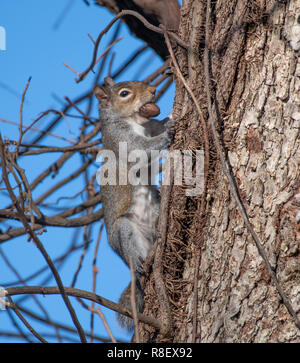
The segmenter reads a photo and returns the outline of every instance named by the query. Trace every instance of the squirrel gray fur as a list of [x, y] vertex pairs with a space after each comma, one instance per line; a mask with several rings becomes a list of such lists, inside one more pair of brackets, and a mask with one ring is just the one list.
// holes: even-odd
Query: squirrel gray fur
[[[151, 161], [150, 156], [151, 150], [164, 150], [170, 145], [173, 133], [173, 120], [167, 119], [160, 121], [154, 120], [149, 118], [159, 114], [159, 107], [152, 102], [155, 94], [155, 87], [136, 81], [115, 83], [111, 78], [107, 76], [104, 86], [97, 85], [94, 89], [94, 93], [99, 102], [100, 117], [102, 124], [102, 137], [103, 149], [113, 151], [118, 162], [122, 156], [119, 152], [119, 142], [127, 142], [128, 153], [133, 150], [143, 150], [147, 152], [149, 162], [144, 167], [149, 169]], [[131, 185], [128, 181], [128, 175], [126, 175], [127, 185], [119, 185], [119, 169], [117, 164], [117, 185], [101, 185], [103, 211], [109, 244], [129, 267], [129, 257], [132, 256], [133, 266], [136, 278], [136, 304], [138, 312], [142, 312], [144, 304], [144, 294], [140, 284], [140, 280], [142, 273], [142, 264], [154, 244], [156, 235], [156, 226], [160, 204], [160, 196], [156, 186], [150, 184], [146, 185]], [[130, 294], [130, 283], [120, 297], [119, 302], [125, 307], [131, 309]], [[121, 325], [129, 330], [133, 329], [133, 319], [118, 313], [118, 320]], [[127, 170], [131, 169], [129, 162]]]

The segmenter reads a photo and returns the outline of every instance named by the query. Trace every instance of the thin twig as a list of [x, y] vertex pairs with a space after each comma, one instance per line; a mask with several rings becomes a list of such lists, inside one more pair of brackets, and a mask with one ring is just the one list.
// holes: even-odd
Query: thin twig
[[119, 38], [115, 40], [111, 43], [109, 45], [101, 55], [96, 59], [95, 64], [97, 64], [101, 58], [103, 58], [110, 50], [116, 43], [123, 39], [122, 35], [120, 38], [119, 36]]
[[[80, 227], [86, 225], [91, 224], [97, 221], [103, 217], [103, 213], [101, 209], [100, 210], [90, 215], [76, 218], [69, 219], [61, 218], [60, 219], [56, 218], [54, 220], [50, 219], [55, 217], [47, 217], [50, 224], [44, 221], [40, 221], [44, 224], [37, 224], [36, 220], [34, 225], [31, 229], [34, 231], [39, 230], [44, 226], [48, 225], [50, 226], [67, 227], [71, 228], [72, 227]], [[23, 228], [19, 228], [9, 229], [7, 231], [0, 234], [0, 244], [11, 239], [22, 235], [28, 232], [24, 226]], [[20, 219], [14, 217], [12, 219]]]
[[38, 117], [28, 126], [26, 128], [23, 133], [23, 137], [25, 133], [32, 128], [33, 125], [42, 119], [42, 118], [51, 113], [58, 114], [63, 118], [65, 117], [65, 115], [63, 111], [58, 111], [53, 109], [49, 109], [41, 113], [39, 117]]
[[[94, 61], [93, 66], [90, 70], [100, 61], [100, 59], [104, 57], [116, 43], [123, 39], [122, 35], [121, 37], [120, 37], [112, 42], [105, 50], [104, 52], [100, 54], [100, 56]], [[68, 68], [80, 78], [81, 78], [81, 74], [79, 73], [73, 68], [64, 62], [62, 62], [64, 66], [66, 66]], [[95, 45], [95, 42], [94, 43]], [[77, 83], [77, 80], [76, 81]]]
[[[165, 32], [162, 29], [151, 24], [140, 14], [138, 12], [131, 10], [123, 10], [113, 19], [111, 21], [101, 32], [96, 40], [94, 49], [93, 56], [90, 66], [86, 70], [80, 74], [76, 80], [77, 83], [82, 81], [86, 76], [93, 68], [96, 63], [97, 57], [98, 48], [103, 35], [107, 33], [115, 22], [119, 19], [124, 16], [130, 15], [135, 17], [141, 21], [147, 28], [157, 33], [162, 34]], [[186, 44], [179, 36], [172, 32], [167, 32], [181, 47], [188, 48]]]
[[[102, 140], [98, 139], [96, 140], [91, 142], [87, 144], [65, 147], [57, 147], [53, 146], [45, 147], [41, 147], [39, 145], [30, 147], [39, 147], [41, 148], [38, 150], [32, 150], [21, 152], [18, 154], [23, 156], [36, 155], [47, 153], [55, 153], [59, 152], [63, 153], [71, 151], [81, 151], [92, 147], [100, 144]], [[96, 152], [95, 147], [94, 149], [93, 147], [92, 152]], [[29, 147], [27, 144], [24, 144], [25, 147]], [[97, 151], [97, 152], [100, 151], [100, 147]]]
[[[29, 129], [33, 131], [48, 135], [55, 138], [65, 141], [66, 141], [72, 144], [77, 144], [74, 141], [58, 135], [56, 135], [52, 133], [36, 128], [35, 128], [28, 126], [24, 125], [21, 127], [26, 129], [24, 130], [26, 131]], [[1, 118], [0, 117], [0, 121], [14, 125], [19, 126], [19, 125], [17, 122], [11, 121]], [[23, 132], [23, 136], [24, 134], [26, 132]]]
[[58, 17], [53, 25], [53, 29], [56, 30], [57, 30], [62, 23], [64, 19], [65, 18], [67, 13], [69, 12], [71, 8], [75, 3], [73, 0], [69, 0], [69, 1], [64, 7], [62, 11]]
[[[5, 283], [1, 282], [3, 287], [6, 287], [20, 284], [21, 282], [23, 285], [27, 285], [27, 281], [28, 282], [38, 276], [41, 276], [42, 273], [48, 270], [48, 266], [46, 264], [45, 266], [40, 268], [35, 272], [28, 276], [28, 277], [13, 281], [9, 281]], [[66, 261], [71, 255], [71, 253], [80, 249], [83, 247], [83, 243], [77, 246], [73, 245], [71, 247], [67, 249], [67, 251], [52, 261], [57, 265]]]
[[[64, 109], [60, 112], [56, 112], [59, 113], [58, 117], [53, 120], [46, 128], [43, 133], [35, 138], [35, 139], [31, 142], [36, 144], [37, 143], [45, 136], [48, 131], [49, 133], [51, 129], [57, 125], [57, 124], [61, 119], [67, 112], [71, 107], [70, 105], [66, 105]], [[88, 91], [74, 100], [73, 102], [77, 104], [78, 104], [86, 100], [86, 99], [91, 97], [92, 91]]]
[[90, 306], [87, 306], [88, 310], [92, 312], [97, 314], [100, 318], [102, 320], [103, 324], [113, 343], [117, 343], [117, 342], [113, 335], [111, 330], [103, 313], [100, 308], [97, 308], [97, 309]]
[[[93, 273], [93, 283], [92, 290], [94, 294], [96, 291], [96, 283], [98, 271], [99, 271], [97, 267], [97, 260], [98, 252], [104, 226], [104, 222], [102, 219], [102, 221], [95, 248], [94, 252], [93, 261], [92, 273]], [[93, 342], [94, 324], [94, 315], [92, 312], [91, 316], [90, 327], [90, 333], [91, 337], [90, 342]], [[92, 301], [91, 308], [95, 308], [95, 303], [93, 302]]]
[[131, 294], [130, 298], [133, 315], [134, 324], [135, 328], [135, 341], [136, 343], [140, 343], [138, 319], [136, 303], [136, 296], [135, 292], [136, 280], [134, 272], [133, 265], [132, 256], [130, 256], [129, 259], [129, 263], [131, 274]]
[[90, 39], [95, 46], [95, 41], [89, 33], [87, 34]]
[[17, 171], [21, 179], [24, 186], [26, 192], [26, 196], [28, 200], [28, 206], [30, 214], [30, 220], [33, 227], [34, 224], [34, 217], [33, 210], [35, 211], [39, 218], [42, 218], [42, 215], [35, 203], [33, 202], [31, 190], [24, 170], [19, 166], [12, 156], [11, 153], [8, 153], [8, 158], [10, 162]]
[[160, 75], [165, 72], [169, 67], [170, 69], [171, 64], [170, 59], [167, 59], [162, 66], [161, 66], [154, 72], [146, 78], [143, 81], [143, 82], [148, 83], [150, 83]]
[[156, 87], [160, 85], [162, 82], [163, 84], [163, 81], [170, 77], [169, 74], [165, 73], [163, 73], [156, 81], [152, 83], [152, 86]]
[[[59, 159], [57, 160], [52, 164], [45, 170], [30, 184], [30, 188], [33, 190], [38, 184], [45, 180], [46, 177], [54, 171], [52, 170], [60, 169], [65, 162], [71, 158], [74, 154], [71, 152], [66, 152], [62, 155], [61, 155]], [[101, 129], [101, 123], [98, 123], [92, 130], [89, 134], [84, 135], [79, 142], [74, 145], [80, 145], [84, 144], [98, 134]]]
[[114, 52], [113, 52], [110, 59], [109, 63], [108, 72], [108, 77], [112, 77], [112, 68], [116, 53]]
[[[90, 241], [90, 240], [86, 232], [87, 230], [87, 226], [86, 224], [83, 228], [84, 244], [79, 260], [77, 268], [73, 276], [72, 282], [71, 283], [71, 287], [74, 287], [76, 284], [79, 274], [79, 273], [81, 270], [83, 263]], [[91, 210], [91, 208], [88, 209]]]
[[162, 87], [157, 93], [154, 98], [153, 102], [156, 103], [165, 93], [172, 84], [173, 83], [173, 79], [171, 78], [172, 77], [168, 78], [164, 85]]
[[28, 322], [20, 312], [14, 303], [10, 296], [7, 296], [9, 303], [8, 307], [12, 309], [18, 317], [26, 327], [40, 342], [44, 343], [48, 343], [41, 335], [36, 332], [36, 331]]
[[36, 204], [39, 204], [47, 198], [56, 191], [65, 185], [72, 180], [73, 180], [77, 177], [92, 163], [93, 159], [89, 159], [83, 163], [80, 168], [76, 170], [69, 175], [65, 178], [61, 180], [56, 184], [51, 187], [44, 193], [38, 197], [35, 201]]
[[19, 147], [20, 145], [22, 140], [23, 134], [23, 106], [25, 98], [26, 93], [28, 89], [30, 82], [32, 78], [31, 75], [28, 80], [22, 95], [20, 107], [20, 115], [19, 132], [19, 139], [16, 146], [16, 159], [18, 156]]
[[125, 70], [133, 63], [135, 59], [149, 48], [148, 45], [144, 45], [136, 50], [129, 58], [129, 59], [122, 64], [111, 76], [114, 80], [115, 79]]
[[[35, 230], [38, 225], [40, 229], [42, 225], [43, 226], [52, 226], [69, 227], [82, 226], [89, 223], [82, 223], [83, 221], [87, 221], [91, 220], [91, 223], [99, 218], [103, 216], [102, 210], [90, 214], [79, 218], [69, 219], [65, 219], [74, 215], [82, 212], [91, 207], [97, 206], [97, 204], [101, 202], [101, 195], [99, 194], [94, 197], [86, 201], [81, 204], [71, 208], [67, 209], [62, 212], [50, 217], [46, 216], [42, 216], [41, 218], [34, 216], [34, 225], [32, 228]], [[23, 218], [27, 221], [30, 221], [30, 217], [26, 215], [21, 219], [19, 214], [9, 209], [0, 209], [0, 218], [4, 218], [22, 221]], [[0, 241], [3, 241], [3, 236], [0, 236]]]
[[76, 71], [73, 67], [69, 66], [67, 63], [63, 62], [62, 63], [63, 65], [68, 68], [79, 77], [80, 77], [80, 73]]

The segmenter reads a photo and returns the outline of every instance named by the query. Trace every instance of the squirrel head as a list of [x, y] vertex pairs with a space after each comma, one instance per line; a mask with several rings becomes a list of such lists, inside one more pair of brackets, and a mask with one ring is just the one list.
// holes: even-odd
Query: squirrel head
[[99, 102], [100, 109], [109, 110], [119, 117], [133, 117], [137, 115], [147, 118], [157, 116], [160, 112], [159, 107], [152, 102], [156, 89], [155, 87], [139, 81], [134, 81], [115, 83], [112, 78], [108, 77], [105, 80], [105, 86], [96, 85], [94, 89], [94, 93]]

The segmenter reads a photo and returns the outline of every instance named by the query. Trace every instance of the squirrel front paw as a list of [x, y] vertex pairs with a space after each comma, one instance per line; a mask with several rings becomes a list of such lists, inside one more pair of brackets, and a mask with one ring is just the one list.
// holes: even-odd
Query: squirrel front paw
[[145, 273], [143, 265], [144, 264], [144, 260], [140, 255], [135, 262], [136, 262], [134, 266], [134, 271], [138, 279], [141, 279], [141, 277], [145, 276]]
[[167, 146], [168, 147], [170, 146], [174, 138], [175, 132], [175, 127], [176, 121], [173, 119], [169, 119], [165, 125], [165, 135]]
[[175, 128], [176, 120], [175, 120], [172, 118], [170, 118], [166, 124], [166, 130], [170, 135], [170, 136], [174, 137], [176, 129], [175, 131]]

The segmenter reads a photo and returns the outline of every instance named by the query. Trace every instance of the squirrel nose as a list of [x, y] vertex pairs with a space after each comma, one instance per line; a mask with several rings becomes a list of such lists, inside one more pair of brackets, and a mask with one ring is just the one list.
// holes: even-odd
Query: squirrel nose
[[149, 86], [149, 91], [154, 95], [155, 95], [156, 89], [157, 88], [153, 86]]

